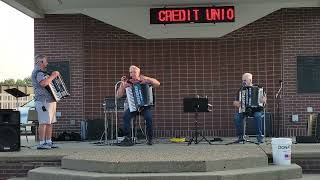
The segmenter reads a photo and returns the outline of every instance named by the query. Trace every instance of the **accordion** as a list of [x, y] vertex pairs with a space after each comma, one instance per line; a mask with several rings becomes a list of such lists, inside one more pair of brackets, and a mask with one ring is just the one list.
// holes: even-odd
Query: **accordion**
[[239, 108], [239, 113], [245, 113], [252, 112], [253, 109], [262, 108], [264, 107], [264, 103], [260, 101], [262, 100], [261, 99], [264, 95], [264, 91], [262, 87], [254, 86], [247, 86], [249, 87], [244, 87], [240, 89], [239, 94], [240, 107]]
[[126, 94], [128, 102], [130, 112], [140, 111], [144, 108], [142, 107], [154, 106], [155, 100], [154, 101], [153, 89], [152, 85], [148, 84], [134, 84], [131, 86], [126, 88]]
[[53, 79], [52, 81], [46, 88], [52, 96], [55, 101], [57, 102], [66, 97], [70, 95], [63, 80], [61, 76], [60, 75]]

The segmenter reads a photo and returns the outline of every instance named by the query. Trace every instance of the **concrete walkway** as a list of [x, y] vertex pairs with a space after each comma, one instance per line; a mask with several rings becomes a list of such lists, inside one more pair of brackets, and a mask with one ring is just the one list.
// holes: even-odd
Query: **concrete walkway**
[[[152, 167], [158, 167], [154, 169], [142, 168], [152, 172], [160, 167], [154, 165], [154, 161], [164, 168], [166, 172], [177, 173], [184, 171], [181, 169], [189, 168], [193, 169], [200, 164], [204, 162], [205, 166], [200, 166], [199, 172], [207, 172], [219, 170], [231, 170], [236, 169], [243, 165], [248, 168], [250, 165], [259, 167], [267, 165], [267, 156], [270, 156], [272, 152], [271, 149], [270, 139], [267, 139], [267, 142], [258, 146], [254, 144], [237, 144], [225, 146], [225, 143], [231, 142], [234, 138], [223, 138], [224, 142], [214, 142], [212, 146], [205, 142], [196, 145], [192, 143], [189, 147], [184, 143], [171, 143], [166, 139], [156, 139], [154, 146], [148, 146], [143, 143], [128, 147], [113, 146], [106, 144], [94, 144], [98, 141], [90, 142], [57, 142], [60, 148], [48, 150], [36, 150], [36, 142], [29, 137], [28, 143], [22, 138], [22, 144], [31, 148], [23, 147], [20, 152], [6, 152], [0, 153], [0, 161], [43, 160], [41, 161], [52, 160], [62, 160], [62, 168], [79, 171], [93, 169], [92, 173], [97, 172], [107, 173], [109, 171], [115, 172], [116, 166], [110, 169], [96, 169], [99, 167], [107, 167], [104, 165], [100, 165], [87, 167], [87, 162], [112, 163], [124, 165], [120, 170], [127, 170], [129, 172], [139, 173], [136, 168], [127, 168], [138, 166], [130, 163], [148, 162], [152, 163]], [[292, 144], [292, 157], [320, 157], [320, 144]], [[319, 175], [312, 174], [312, 175], [307, 174], [300, 180], [307, 180], [320, 179]], [[165, 166], [160, 162], [171, 162], [180, 163], [181, 170], [174, 167], [180, 167], [173, 163], [172, 166]], [[191, 162], [198, 162], [193, 166], [189, 166]], [[232, 167], [231, 164], [237, 164], [237, 167]], [[185, 166], [184, 162], [189, 162], [188, 166]], [[259, 162], [257, 165], [251, 162]], [[222, 161], [231, 163], [221, 163]], [[219, 162], [215, 164], [211, 162]], [[175, 171], [169, 171], [173, 169]]]

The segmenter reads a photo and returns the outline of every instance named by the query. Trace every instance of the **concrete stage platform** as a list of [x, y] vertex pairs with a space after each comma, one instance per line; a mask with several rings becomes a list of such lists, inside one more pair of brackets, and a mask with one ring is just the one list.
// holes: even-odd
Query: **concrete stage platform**
[[41, 179], [103, 179], [185, 179], [191, 178], [198, 179], [263, 179], [297, 179], [301, 178], [301, 172], [308, 173], [320, 173], [320, 144], [294, 144], [292, 147], [292, 159], [293, 165], [289, 166], [276, 166], [272, 165], [271, 145], [269, 138], [265, 143], [258, 146], [254, 144], [245, 144], [223, 145], [226, 143], [231, 142], [234, 138], [222, 138], [223, 142], [214, 142], [214, 145], [210, 145], [204, 142], [196, 145], [192, 144], [188, 147], [186, 143], [171, 143], [166, 139], [157, 139], [152, 147], [144, 144], [144, 143], [129, 147], [124, 147], [105, 145], [98, 145], [93, 142], [57, 142], [60, 148], [48, 150], [36, 150], [36, 142], [30, 139], [28, 143], [22, 139], [22, 145], [31, 147], [23, 147], [20, 152], [1, 152], [0, 156], [1, 170], [2, 174], [0, 178], [25, 177], [29, 171], [28, 179], [32, 180]]

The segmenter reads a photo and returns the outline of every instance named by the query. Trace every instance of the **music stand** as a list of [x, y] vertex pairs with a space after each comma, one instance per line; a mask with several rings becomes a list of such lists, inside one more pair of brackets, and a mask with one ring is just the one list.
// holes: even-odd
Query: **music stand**
[[18, 89], [17, 88], [13, 88], [11, 89], [7, 89], [3, 91], [5, 91], [9, 94], [15, 97], [16, 99], [16, 101], [17, 111], [19, 107], [18, 101], [18, 98], [23, 97], [29, 96], [31, 94], [26, 94]]
[[[201, 98], [197, 97], [199, 98], [184, 98], [183, 101], [184, 112], [194, 112], [195, 114], [195, 119], [194, 124], [195, 122], [194, 132], [191, 139], [189, 140], [188, 145], [190, 145], [193, 141], [196, 145], [197, 144], [203, 140], [204, 140], [210, 144], [211, 146], [211, 142], [199, 132], [198, 131], [198, 113], [201, 112], [210, 112], [209, 108], [208, 99], [209, 98]], [[201, 138], [199, 141], [198, 136], [202, 137]]]

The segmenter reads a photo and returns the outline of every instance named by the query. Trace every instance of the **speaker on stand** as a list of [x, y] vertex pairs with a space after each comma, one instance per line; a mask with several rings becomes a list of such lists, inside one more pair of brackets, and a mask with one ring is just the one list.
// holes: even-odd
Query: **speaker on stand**
[[319, 113], [316, 118], [315, 116], [317, 115], [314, 114], [310, 114], [309, 116], [307, 128], [307, 135], [305, 136], [296, 136], [296, 143], [320, 143], [320, 115]]
[[315, 131], [315, 135], [319, 140], [320, 138], [320, 113], [318, 113], [316, 124]]
[[[264, 121], [265, 121], [265, 124], [264, 122], [261, 123], [262, 127], [262, 132], [265, 137], [271, 137], [273, 132], [272, 131], [272, 118], [273, 118], [271, 113], [269, 112], [265, 112], [264, 116], [266, 116], [261, 120]], [[256, 136], [256, 130], [255, 121], [253, 117], [249, 117], [246, 122], [246, 134], [249, 136]], [[265, 127], [264, 128], [264, 123], [265, 125]], [[265, 131], [265, 135], [264, 133]]]
[[0, 109], [0, 152], [16, 151], [20, 151], [21, 142], [20, 141], [20, 112], [9, 109]]

